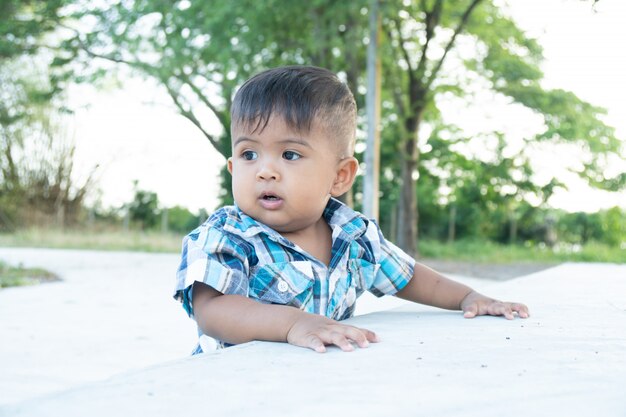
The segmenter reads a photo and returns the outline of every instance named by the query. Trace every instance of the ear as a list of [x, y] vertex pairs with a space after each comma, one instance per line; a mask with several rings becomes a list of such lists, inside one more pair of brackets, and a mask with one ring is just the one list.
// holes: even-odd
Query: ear
[[336, 174], [330, 193], [333, 197], [337, 197], [343, 194], [349, 190], [353, 184], [359, 167], [358, 161], [353, 157], [347, 157], [339, 162]]
[[232, 175], [233, 165], [232, 161], [232, 157], [229, 157], [227, 160], [227, 168], [230, 174]]

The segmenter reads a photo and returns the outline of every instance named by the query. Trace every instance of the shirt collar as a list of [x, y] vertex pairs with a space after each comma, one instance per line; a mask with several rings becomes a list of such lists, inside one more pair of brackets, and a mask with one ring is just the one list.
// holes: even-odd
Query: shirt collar
[[354, 239], [359, 237], [365, 233], [368, 225], [368, 220], [361, 214], [336, 199], [331, 198], [328, 203], [324, 211], [323, 215], [329, 225], [333, 231], [333, 238], [336, 233], [343, 234], [345, 239]]
[[229, 213], [224, 224], [224, 230], [248, 239], [259, 234], [264, 233], [274, 240], [282, 243], [282, 241], [289, 242], [277, 232], [268, 226], [257, 221], [243, 212], [239, 207], [235, 205], [235, 210]]
[[[338, 200], [331, 198], [324, 209], [323, 216], [333, 231], [333, 241], [337, 235], [341, 235], [345, 239], [353, 239], [359, 237], [365, 233], [369, 221], [363, 216]], [[273, 229], [266, 225], [257, 221], [243, 212], [239, 207], [235, 206], [235, 210], [228, 215], [224, 224], [224, 230], [228, 231], [247, 239], [259, 234], [264, 233], [270, 238], [286, 246], [293, 246], [293, 244]]]

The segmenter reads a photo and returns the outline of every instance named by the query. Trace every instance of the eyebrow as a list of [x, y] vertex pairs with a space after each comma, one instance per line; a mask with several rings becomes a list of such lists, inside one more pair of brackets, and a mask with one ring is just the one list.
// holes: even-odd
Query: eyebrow
[[[288, 138], [278, 141], [278, 143], [285, 144], [296, 144], [307, 147], [312, 149], [312, 146], [306, 140], [297, 138]], [[246, 142], [260, 143], [258, 142], [260, 141], [243, 136], [237, 138], [233, 144], [233, 147], [237, 146], [239, 143]]]

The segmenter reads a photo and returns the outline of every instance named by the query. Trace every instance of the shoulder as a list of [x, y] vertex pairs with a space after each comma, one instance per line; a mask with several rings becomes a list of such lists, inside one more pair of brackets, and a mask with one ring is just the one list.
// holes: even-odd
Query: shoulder
[[366, 228], [363, 234], [357, 239], [357, 243], [364, 249], [364, 257], [367, 257], [371, 259], [376, 263], [380, 263], [389, 258], [401, 259], [408, 263], [414, 262], [411, 256], [410, 256], [392, 242], [386, 239], [381, 229], [376, 220], [364, 217], [366, 224]]
[[243, 224], [242, 217], [242, 212], [235, 206], [223, 206], [212, 213], [205, 222], [191, 232], [189, 234], [198, 234], [210, 229], [213, 230], [223, 230], [227, 233], [231, 233], [231, 229], [241, 229]]
[[217, 228], [223, 229], [226, 224], [233, 223], [237, 224], [241, 222], [241, 211], [235, 206], [223, 206], [212, 213], [202, 226]]
[[242, 219], [242, 212], [235, 206], [225, 206], [212, 213], [206, 221], [187, 235], [184, 241], [189, 245], [192, 241], [197, 246], [202, 247], [205, 252], [219, 252], [235, 250], [239, 252], [242, 251], [248, 255], [253, 251], [252, 247], [241, 234], [241, 230], [245, 230], [245, 223]]
[[[361, 258], [369, 262], [375, 263], [379, 253], [381, 243], [384, 243], [384, 238], [378, 224], [373, 220], [335, 199], [331, 199], [328, 204], [325, 211], [325, 217], [333, 230], [333, 234], [339, 239], [349, 242], [351, 246], [350, 257], [355, 258]], [[339, 233], [336, 232], [338, 228]]]

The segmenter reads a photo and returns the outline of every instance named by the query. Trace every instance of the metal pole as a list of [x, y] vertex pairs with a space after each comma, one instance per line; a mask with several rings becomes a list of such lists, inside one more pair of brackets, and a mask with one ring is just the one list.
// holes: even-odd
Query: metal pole
[[379, 214], [379, 204], [380, 142], [380, 61], [377, 51], [379, 40], [380, 26], [379, 7], [378, 0], [372, 0], [370, 4], [370, 29], [367, 59], [367, 83], [366, 106], [368, 133], [365, 154], [366, 174], [365, 172], [363, 203], [363, 213], [368, 217], [378, 220]]

